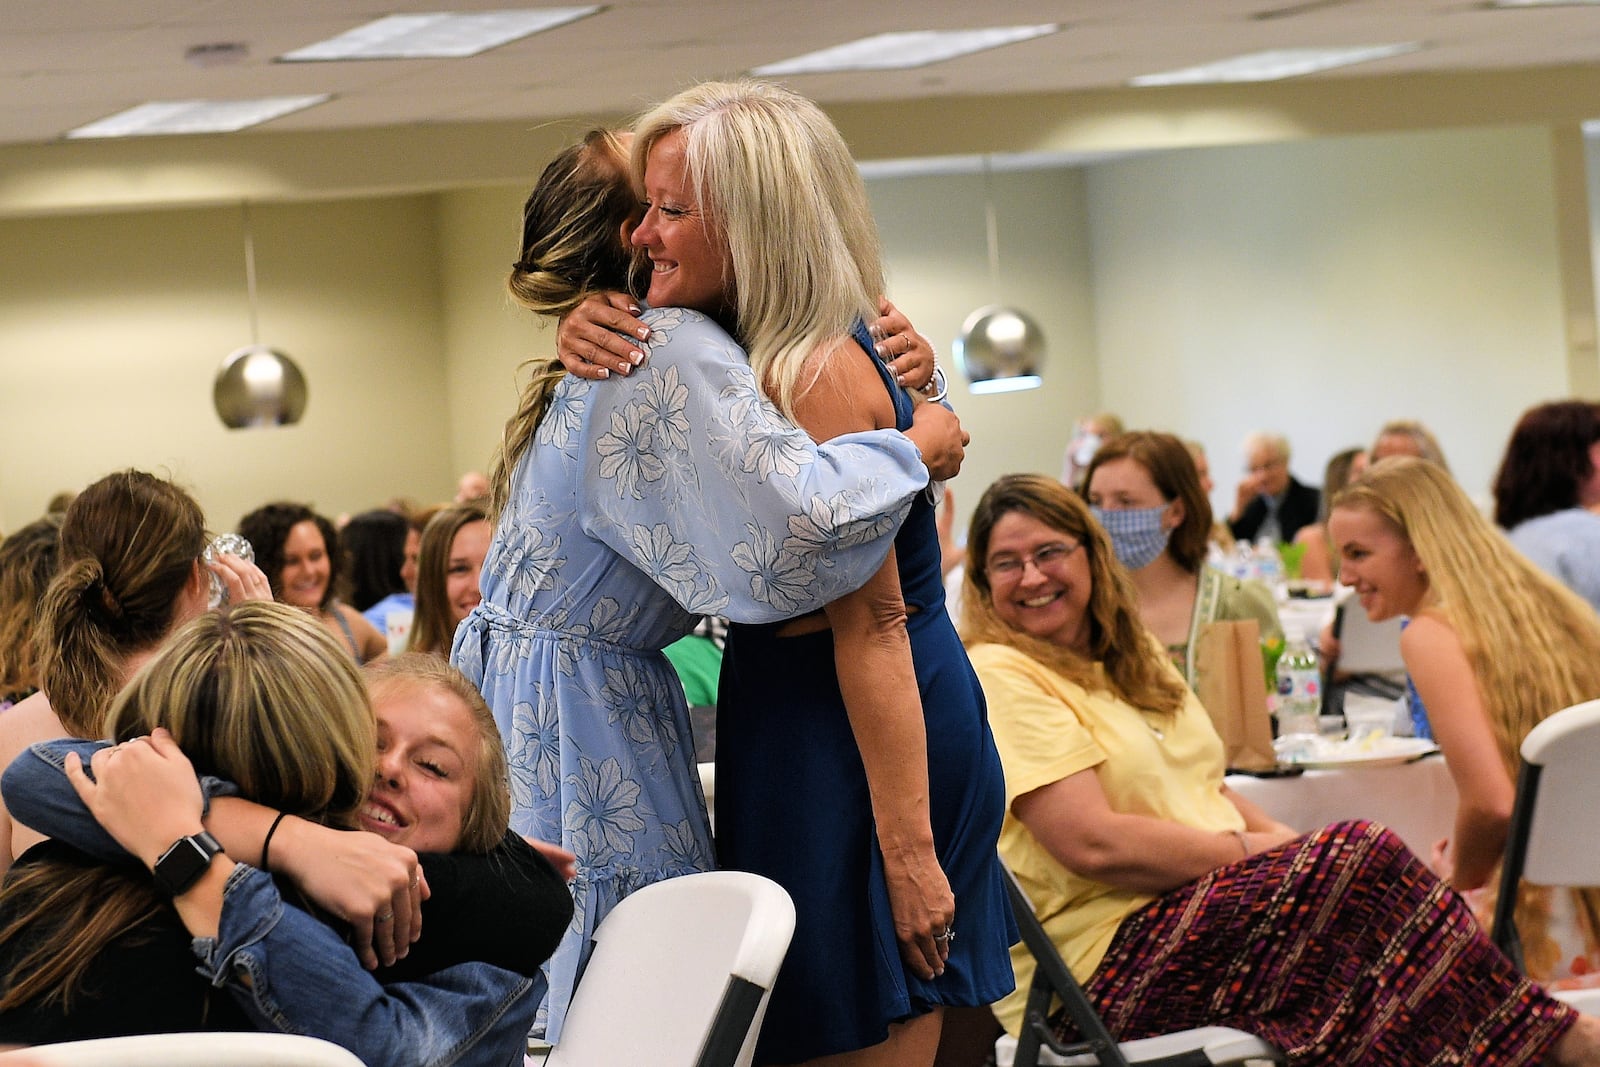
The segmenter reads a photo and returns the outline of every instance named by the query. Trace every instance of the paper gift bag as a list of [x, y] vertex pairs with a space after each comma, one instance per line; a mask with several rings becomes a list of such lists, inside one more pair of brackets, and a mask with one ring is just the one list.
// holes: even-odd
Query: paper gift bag
[[1196, 662], [1197, 679], [1196, 692], [1224, 743], [1227, 767], [1254, 770], [1271, 768], [1275, 761], [1258, 622], [1251, 620], [1211, 622], [1199, 635]]

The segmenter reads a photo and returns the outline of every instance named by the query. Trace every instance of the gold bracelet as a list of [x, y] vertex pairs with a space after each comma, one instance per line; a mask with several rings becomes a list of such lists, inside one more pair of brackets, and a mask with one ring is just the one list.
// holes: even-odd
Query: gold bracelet
[[1230, 831], [1238, 842], [1242, 850], [1244, 858], [1248, 858], [1252, 854], [1244, 831], [1235, 829]]

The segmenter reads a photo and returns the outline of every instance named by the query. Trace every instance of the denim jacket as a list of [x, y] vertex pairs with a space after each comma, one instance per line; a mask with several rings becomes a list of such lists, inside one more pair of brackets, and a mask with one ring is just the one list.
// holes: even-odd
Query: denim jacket
[[[417, 980], [380, 985], [332, 928], [282, 899], [269, 874], [240, 863], [227, 879], [217, 937], [192, 940], [200, 974], [219, 987], [226, 987], [261, 1029], [315, 1036], [344, 1046], [369, 1065], [432, 1067], [508, 1067], [522, 1062], [527, 1036], [542, 990], [542, 980], [481, 963], [461, 963]], [[0, 775], [0, 791], [16, 820], [109, 862], [127, 855], [85, 810], [62, 772], [67, 752], [77, 751], [84, 763], [103, 743], [65, 739], [35, 744]], [[203, 779], [206, 797], [235, 791], [225, 783]]]

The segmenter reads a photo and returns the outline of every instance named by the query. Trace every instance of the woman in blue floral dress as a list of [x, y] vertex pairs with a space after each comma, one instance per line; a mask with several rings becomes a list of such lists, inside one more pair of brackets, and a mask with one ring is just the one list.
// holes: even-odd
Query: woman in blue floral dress
[[[451, 660], [479, 685], [499, 723], [511, 770], [514, 830], [561, 843], [578, 856], [573, 927], [545, 971], [550, 985], [535, 1031], [554, 1043], [598, 922], [627, 894], [655, 880], [712, 868], [713, 855], [682, 688], [661, 648], [689, 632], [700, 614], [766, 623], [814, 609], [863, 584], [880, 566], [915, 493], [929, 481], [916, 443], [894, 431], [852, 434], [819, 447], [767, 402], [739, 347], [704, 314], [669, 308], [647, 312], [649, 360], [630, 375], [603, 384], [566, 376], [552, 358], [537, 369], [507, 430], [506, 447], [492, 477], [498, 526], [482, 575], [483, 600], [457, 631]], [[525, 205], [523, 252], [509, 283], [518, 301], [540, 313], [563, 314], [593, 291], [625, 288], [635, 266], [617, 234], [639, 211], [625, 180], [625, 149], [613, 135], [598, 131], [551, 162]], [[930, 454], [953, 432], [949, 414], [925, 404]]]

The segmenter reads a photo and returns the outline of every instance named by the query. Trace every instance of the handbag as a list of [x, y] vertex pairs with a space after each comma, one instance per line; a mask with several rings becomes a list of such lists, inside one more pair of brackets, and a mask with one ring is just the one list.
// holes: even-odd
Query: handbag
[[1276, 766], [1258, 621], [1250, 619], [1214, 621], [1201, 630], [1196, 656], [1196, 695], [1207, 711], [1224, 746], [1227, 765], [1230, 769], [1261, 770]]

